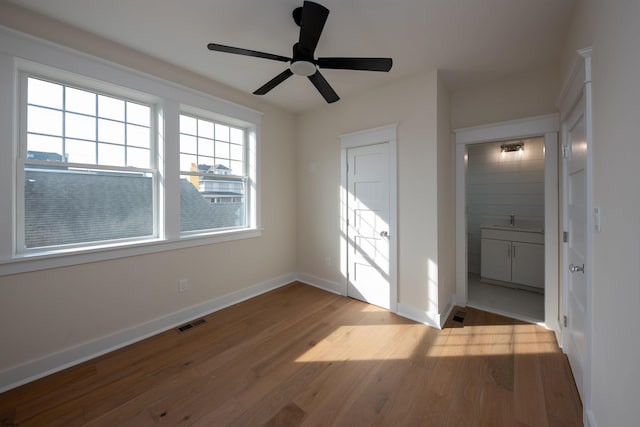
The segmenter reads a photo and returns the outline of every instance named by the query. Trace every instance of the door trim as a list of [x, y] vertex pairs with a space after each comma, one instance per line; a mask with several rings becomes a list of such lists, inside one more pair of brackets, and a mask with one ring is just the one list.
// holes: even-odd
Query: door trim
[[545, 326], [555, 331], [558, 339], [560, 331], [558, 304], [559, 300], [558, 263], [559, 228], [558, 221], [558, 143], [559, 117], [556, 113], [552, 114], [459, 129], [454, 130], [456, 145], [456, 305], [465, 306], [468, 300], [467, 285], [467, 231], [466, 198], [466, 145], [532, 137], [544, 136], [545, 156], [545, 214]]
[[348, 249], [347, 234], [348, 230], [347, 223], [348, 214], [347, 209], [347, 149], [384, 143], [389, 143], [389, 258], [390, 311], [397, 312], [398, 293], [397, 284], [397, 243], [398, 239], [397, 214], [397, 130], [398, 124], [394, 123], [386, 126], [340, 135], [341, 147], [340, 227], [340, 244], [341, 294], [347, 296], [347, 282], [348, 264], [347, 259]]

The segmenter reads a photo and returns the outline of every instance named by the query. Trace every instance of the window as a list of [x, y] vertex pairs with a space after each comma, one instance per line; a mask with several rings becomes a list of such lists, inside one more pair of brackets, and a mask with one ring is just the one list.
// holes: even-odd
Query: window
[[246, 211], [245, 196], [248, 178], [245, 165], [246, 135], [243, 129], [220, 122], [185, 114], [180, 114], [180, 178], [181, 204], [180, 231], [184, 233], [205, 230], [246, 227]]
[[24, 74], [22, 82], [26, 89], [25, 117], [26, 129], [21, 160], [22, 180], [17, 192], [20, 196], [18, 214], [18, 249], [23, 251], [36, 248], [59, 247], [108, 241], [147, 238], [157, 236], [155, 200], [157, 176], [154, 157], [154, 139], [152, 135], [152, 106], [110, 95]]
[[0, 31], [3, 41], [0, 51], [0, 145], [0, 276], [4, 275], [256, 237], [261, 236], [258, 170], [258, 155], [261, 113], [193, 89], [14, 33]]

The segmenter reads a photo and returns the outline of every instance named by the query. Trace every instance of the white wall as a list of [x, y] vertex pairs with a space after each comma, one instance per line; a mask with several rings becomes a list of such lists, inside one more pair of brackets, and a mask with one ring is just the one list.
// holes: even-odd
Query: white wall
[[[62, 25], [3, 2], [0, 6], [0, 24], [20, 30], [216, 96], [263, 112], [261, 148], [262, 222], [264, 229], [261, 237], [173, 251], [0, 277], [0, 335], [2, 339], [0, 355], [0, 371], [124, 330], [248, 287], [285, 276], [296, 271], [295, 258], [296, 185], [294, 116], [213, 81], [76, 29]], [[191, 291], [178, 294], [178, 278], [188, 278]]]
[[637, 304], [640, 299], [640, 281], [637, 268], [639, 255], [640, 229], [639, 225], [640, 199], [638, 165], [640, 157], [640, 86], [640, 34], [638, 23], [640, 16], [640, 2], [619, 0], [610, 2], [580, 1], [576, 16], [589, 18], [578, 20], [567, 40], [567, 54], [592, 42], [593, 133], [593, 205], [601, 208], [602, 229], [593, 235], [593, 282], [591, 383], [593, 420], [598, 427], [636, 425], [640, 416], [638, 397], [640, 393], [640, 342], [638, 335], [640, 320], [637, 315]]
[[466, 183], [468, 254], [468, 271], [480, 274], [480, 225], [487, 220], [495, 220], [508, 221], [510, 213], [514, 213], [517, 220], [522, 219], [533, 220], [544, 223], [544, 138], [539, 138], [522, 139], [525, 145], [524, 152], [500, 153], [501, 142], [468, 145], [467, 149], [468, 157]]
[[439, 313], [445, 317], [453, 304], [452, 298], [455, 294], [455, 162], [455, 147], [451, 130], [451, 96], [442, 79], [438, 77], [437, 99], [438, 179], [438, 288]]
[[[339, 102], [331, 106], [304, 114], [299, 117], [297, 130], [298, 148], [298, 236], [297, 240], [298, 268], [300, 272], [337, 284], [342, 282], [339, 266], [339, 222], [340, 148], [339, 135], [398, 122], [398, 286], [399, 302], [416, 308], [420, 313], [438, 314], [438, 249], [438, 75], [436, 71], [418, 75]], [[440, 109], [445, 109], [447, 94], [443, 92]], [[449, 141], [448, 129], [444, 133]]]
[[500, 122], [515, 119], [545, 115], [556, 111], [555, 100], [560, 91], [559, 64], [550, 64], [544, 67], [524, 73], [514, 75], [491, 84], [471, 87], [457, 90], [452, 93], [451, 120], [451, 125], [453, 129]]

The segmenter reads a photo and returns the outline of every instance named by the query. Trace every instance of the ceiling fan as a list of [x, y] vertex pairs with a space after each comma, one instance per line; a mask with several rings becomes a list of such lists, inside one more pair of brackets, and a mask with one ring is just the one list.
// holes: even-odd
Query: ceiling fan
[[291, 63], [288, 68], [252, 93], [259, 95], [264, 95], [294, 74], [308, 77], [311, 82], [329, 104], [338, 101], [340, 98], [317, 68], [374, 71], [388, 72], [392, 66], [392, 58], [363, 58], [341, 57], [328, 57], [314, 59], [315, 50], [329, 13], [328, 9], [321, 5], [310, 1], [304, 1], [302, 7], [296, 8], [293, 12], [294, 21], [300, 28], [299, 41], [293, 45], [293, 53], [292, 58], [251, 50], [211, 43], [207, 44], [208, 50], [244, 55]]

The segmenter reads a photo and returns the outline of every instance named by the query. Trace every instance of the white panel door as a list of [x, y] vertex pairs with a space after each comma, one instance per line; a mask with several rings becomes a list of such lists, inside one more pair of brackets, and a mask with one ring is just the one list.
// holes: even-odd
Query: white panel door
[[587, 197], [586, 164], [587, 147], [585, 107], [584, 97], [582, 97], [571, 114], [567, 123], [567, 143], [569, 151], [565, 166], [566, 197], [569, 239], [568, 240], [568, 261], [569, 265], [564, 267], [569, 269], [566, 296], [567, 333], [566, 350], [580, 395], [584, 400], [583, 389], [583, 377], [587, 350], [585, 337], [587, 301], [587, 283], [584, 271], [584, 267], [587, 250]]
[[390, 211], [389, 182], [389, 143], [378, 144], [347, 149], [347, 173], [348, 257], [347, 294], [351, 297], [389, 309], [391, 308], [391, 300], [389, 244], [389, 215]]

